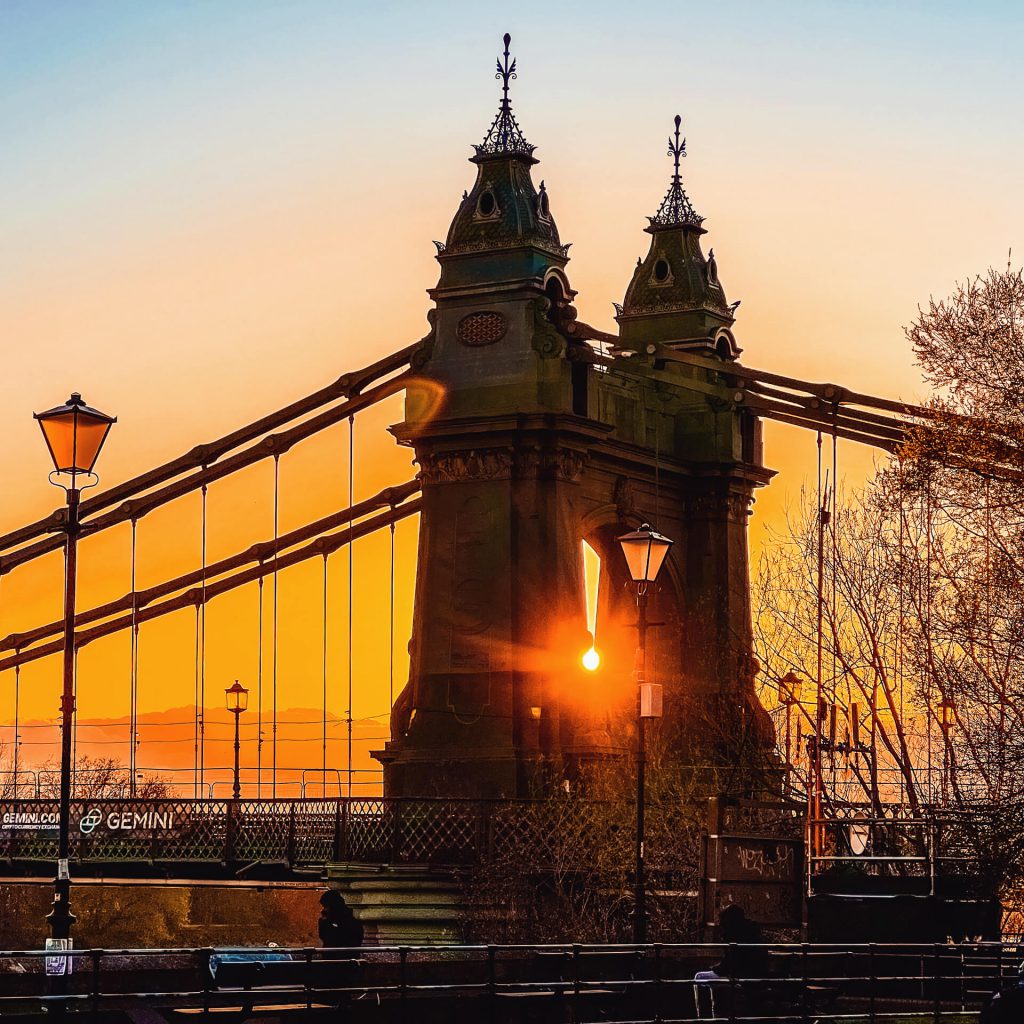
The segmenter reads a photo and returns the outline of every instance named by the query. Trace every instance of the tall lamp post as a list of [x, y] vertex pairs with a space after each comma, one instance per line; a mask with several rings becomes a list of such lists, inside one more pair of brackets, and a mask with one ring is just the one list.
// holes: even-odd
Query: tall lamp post
[[638, 644], [636, 653], [635, 674], [637, 685], [637, 754], [636, 841], [634, 939], [637, 944], [646, 942], [647, 929], [644, 854], [645, 744], [645, 722], [647, 718], [659, 718], [662, 713], [662, 694], [660, 685], [647, 682], [645, 670], [646, 661], [647, 607], [649, 585], [655, 581], [673, 542], [655, 531], [646, 523], [639, 529], [618, 538], [631, 577], [636, 587]]
[[77, 559], [77, 540], [81, 530], [79, 519], [79, 502], [82, 489], [94, 486], [99, 482], [92, 470], [115, 418], [86, 405], [78, 393], [73, 393], [65, 404], [34, 415], [40, 426], [54, 466], [49, 481], [65, 490], [67, 507], [63, 529], [66, 535], [63, 673], [61, 705], [61, 758], [60, 771], [58, 860], [52, 909], [48, 916], [52, 939], [67, 941], [75, 919], [70, 908], [69, 844], [72, 734], [74, 707], [74, 647]]
[[234, 715], [234, 763], [233, 786], [233, 799], [237, 802], [240, 798], [240, 716], [247, 708], [249, 691], [236, 680], [233, 685], [225, 690], [226, 705], [228, 710]]

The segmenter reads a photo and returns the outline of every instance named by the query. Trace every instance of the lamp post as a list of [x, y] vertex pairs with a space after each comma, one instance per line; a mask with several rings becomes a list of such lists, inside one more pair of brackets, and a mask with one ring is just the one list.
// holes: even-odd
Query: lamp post
[[233, 786], [233, 799], [237, 802], [240, 798], [240, 716], [247, 708], [249, 691], [236, 680], [233, 685], [225, 690], [226, 707], [234, 716], [234, 763]]
[[65, 404], [34, 415], [40, 426], [54, 466], [49, 481], [65, 490], [67, 507], [63, 527], [66, 537], [63, 673], [61, 705], [61, 761], [60, 770], [58, 862], [54, 885], [53, 905], [48, 917], [52, 939], [67, 941], [75, 919], [70, 908], [69, 852], [72, 740], [74, 704], [74, 642], [77, 564], [77, 540], [81, 530], [79, 520], [80, 478], [85, 477], [85, 487], [95, 486], [98, 481], [93, 469], [105, 439], [116, 419], [86, 405], [78, 393], [73, 393]]
[[618, 538], [631, 578], [636, 586], [638, 644], [636, 652], [635, 675], [637, 686], [637, 768], [634, 939], [637, 944], [646, 942], [646, 900], [644, 854], [645, 746], [645, 719], [661, 717], [662, 711], [662, 694], [660, 685], [647, 682], [645, 671], [646, 660], [647, 606], [649, 584], [656, 579], [673, 542], [652, 530], [649, 524], [643, 524], [639, 529]]
[[791, 768], [792, 753], [791, 746], [791, 712], [794, 704], [799, 704], [802, 691], [802, 678], [794, 671], [790, 670], [779, 681], [779, 688], [780, 702], [785, 709], [785, 749], [786, 777], [788, 781]]
[[941, 800], [944, 807], [948, 802], [950, 779], [950, 732], [955, 722], [955, 705], [952, 699], [944, 695], [939, 706], [940, 716], [940, 726], [943, 738], [943, 756]]

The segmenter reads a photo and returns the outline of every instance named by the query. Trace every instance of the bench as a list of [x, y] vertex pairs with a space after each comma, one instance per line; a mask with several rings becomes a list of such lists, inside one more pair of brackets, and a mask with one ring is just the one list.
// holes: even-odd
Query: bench
[[[256, 954], [259, 958], [248, 959], [244, 954], [214, 955], [211, 959], [210, 971], [216, 996], [212, 1001], [224, 1011], [223, 997], [242, 997], [240, 1009], [248, 1015], [256, 1005], [265, 1010], [281, 1011], [285, 1010], [334, 1007], [348, 1002], [361, 979], [363, 961], [348, 957], [322, 956], [314, 959], [294, 958], [287, 954]], [[294, 998], [299, 992], [305, 995], [301, 1000]]]

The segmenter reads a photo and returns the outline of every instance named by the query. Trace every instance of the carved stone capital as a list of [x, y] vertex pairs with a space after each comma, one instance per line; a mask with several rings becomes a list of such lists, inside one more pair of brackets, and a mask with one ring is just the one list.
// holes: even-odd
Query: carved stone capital
[[748, 516], [752, 514], [751, 506], [753, 502], [753, 496], [749, 492], [729, 491], [724, 493], [718, 492], [706, 493], [692, 496], [687, 503], [689, 515], [693, 518], [725, 519], [738, 523], [745, 523]]
[[510, 448], [493, 448], [440, 452], [426, 455], [420, 459], [419, 478], [423, 484], [472, 481], [498, 480], [511, 478], [513, 466], [513, 454]]

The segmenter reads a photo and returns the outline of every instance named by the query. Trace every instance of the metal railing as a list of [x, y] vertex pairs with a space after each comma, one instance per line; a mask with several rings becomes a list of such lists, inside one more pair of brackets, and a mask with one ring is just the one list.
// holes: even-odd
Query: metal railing
[[[471, 864], [487, 860], [495, 853], [528, 839], [531, 849], [546, 850], [567, 830], [607, 829], [622, 818], [599, 802], [513, 801], [354, 797], [338, 799], [282, 800], [77, 800], [72, 802], [70, 857], [77, 864], [128, 862], [152, 864], [277, 862], [292, 867], [317, 866], [340, 861], [451, 865]], [[57, 854], [57, 800], [0, 800], [0, 858], [14, 863], [53, 862]], [[610, 840], [628, 844], [629, 837], [616, 828]]]
[[[273, 1005], [276, 1016], [344, 1006], [355, 1019], [422, 1020], [428, 1000], [431, 1019], [522, 1020], [586, 1020], [692, 1022], [701, 1019], [798, 1024], [837, 1022], [972, 1022], [996, 992], [1016, 986], [1019, 948], [995, 943], [957, 946], [684, 945], [526, 945], [372, 947], [349, 951], [298, 948], [87, 950], [58, 954], [27, 951], [0, 952], [0, 1015], [64, 1004], [82, 1020], [143, 1006], [189, 1009], [204, 1016], [231, 1007], [248, 1015]], [[758, 970], [706, 973], [729, 960]], [[71, 969], [59, 978], [46, 973]]]

